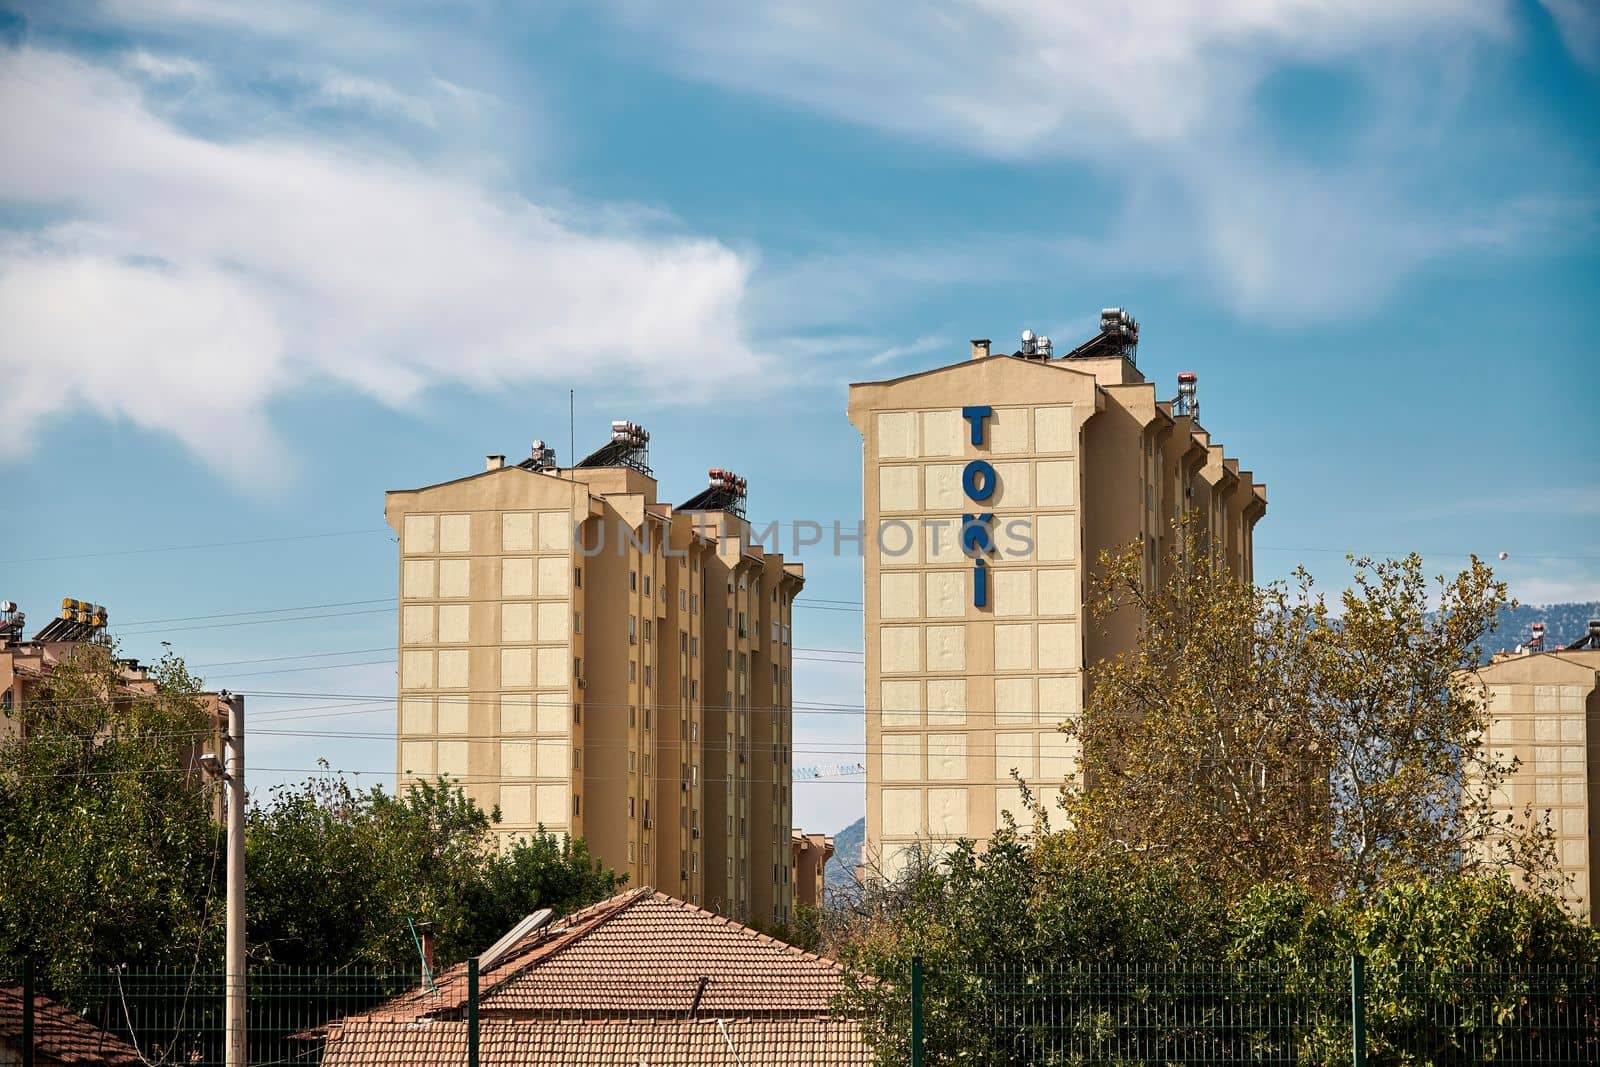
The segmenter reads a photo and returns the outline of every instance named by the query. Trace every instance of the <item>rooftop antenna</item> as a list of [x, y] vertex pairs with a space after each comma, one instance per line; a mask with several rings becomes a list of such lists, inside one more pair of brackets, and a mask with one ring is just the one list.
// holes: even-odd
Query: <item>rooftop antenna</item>
[[569, 388], [569, 453], [569, 463], [576, 461], [574, 418], [575, 408], [575, 390]]

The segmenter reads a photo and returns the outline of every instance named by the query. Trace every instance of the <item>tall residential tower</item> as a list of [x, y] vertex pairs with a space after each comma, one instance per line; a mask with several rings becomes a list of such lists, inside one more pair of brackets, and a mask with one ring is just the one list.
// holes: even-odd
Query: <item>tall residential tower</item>
[[1098, 335], [1058, 358], [1047, 340], [1025, 331], [1020, 351], [994, 354], [987, 340], [972, 341], [971, 359], [886, 381], [852, 384], [848, 415], [863, 437], [864, 527], [878, 538], [865, 557], [867, 804], [866, 858], [892, 872], [913, 844], [992, 835], [1006, 810], [1026, 821], [1012, 773], [1053, 788], [1074, 768], [1077, 753], [1055, 726], [1083, 709], [1084, 666], [1134, 644], [1138, 620], [1118, 617], [1103, 636], [1083, 618], [1087, 568], [1102, 550], [1145, 539], [1147, 577], [1158, 579], [1176, 517], [1195, 512], [1208, 545], [1240, 576], [1252, 575], [1252, 530], [1267, 508], [1265, 490], [1200, 427], [1194, 375], [1180, 375], [1177, 399], [1163, 401], [1135, 366], [1138, 325], [1121, 309], [1107, 309]]
[[630, 879], [741, 919], [780, 922], [790, 917], [791, 755], [792, 748], [791, 605], [803, 582], [800, 566], [753, 543], [744, 513], [745, 481], [723, 469], [712, 469], [709, 486], [677, 509], [659, 500], [648, 462], [648, 434], [633, 423], [618, 422], [606, 444], [573, 467], [557, 467], [553, 451], [536, 441], [531, 458], [515, 465], [490, 455], [484, 471], [433, 486], [387, 493], [386, 517], [400, 539], [399, 771], [402, 782], [448, 774], [487, 810], [498, 806], [504, 839], [547, 829], [583, 837], [595, 855]]

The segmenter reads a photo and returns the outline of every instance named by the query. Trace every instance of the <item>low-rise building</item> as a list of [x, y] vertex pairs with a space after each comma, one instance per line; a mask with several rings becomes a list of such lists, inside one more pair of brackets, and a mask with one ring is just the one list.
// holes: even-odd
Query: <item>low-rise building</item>
[[[867, 1067], [874, 1059], [857, 1021], [834, 1010], [848, 973], [840, 963], [796, 948], [724, 917], [645, 887], [626, 892], [568, 916], [555, 918], [547, 911], [530, 916], [479, 957], [477, 1014], [482, 1062], [530, 1067], [639, 1067], [791, 1067]], [[323, 1067], [403, 1067], [466, 1062], [469, 971], [465, 962], [436, 975], [430, 983], [364, 1013], [331, 1024], [325, 1032]]]
[[[0, 980], [0, 1067], [29, 1064], [39, 1067], [143, 1067], [148, 1063], [131, 1044], [102, 1029], [50, 998], [35, 992], [32, 996], [32, 1019], [24, 1024], [25, 1006], [22, 984]], [[31, 1049], [24, 1049], [24, 1031], [31, 1027]]]

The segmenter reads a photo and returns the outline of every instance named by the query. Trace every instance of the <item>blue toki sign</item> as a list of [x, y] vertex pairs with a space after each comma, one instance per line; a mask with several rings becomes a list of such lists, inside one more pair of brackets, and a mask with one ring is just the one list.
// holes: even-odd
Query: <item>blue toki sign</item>
[[[973, 561], [972, 603], [979, 608], [987, 608], [989, 599], [988, 556], [994, 552], [993, 529], [994, 514], [990, 513], [964, 513], [961, 534], [962, 549]], [[997, 472], [986, 459], [976, 458], [968, 463], [963, 473], [963, 488], [967, 497], [977, 505], [992, 498], [998, 483]], [[969, 423], [971, 445], [980, 446], [985, 444], [987, 420], [993, 413], [989, 405], [973, 405], [962, 407], [962, 416]]]

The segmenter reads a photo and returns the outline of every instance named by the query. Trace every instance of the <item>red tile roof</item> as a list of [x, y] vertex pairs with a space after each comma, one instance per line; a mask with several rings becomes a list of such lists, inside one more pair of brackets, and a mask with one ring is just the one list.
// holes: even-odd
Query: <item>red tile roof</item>
[[[521, 940], [480, 973], [480, 1013], [520, 1017], [544, 1015], [609, 1017], [701, 1014], [740, 1017], [827, 1014], [844, 985], [847, 970], [838, 962], [801, 950], [737, 923], [646, 887], [629, 891], [556, 921]], [[423, 1016], [458, 1017], [466, 999], [466, 964], [460, 964], [436, 977], [436, 991], [419, 989], [366, 1013], [371, 1017], [406, 1020]]]
[[[629, 891], [536, 929], [505, 950], [479, 976], [480, 1045], [485, 1065], [589, 1064], [664, 1067], [711, 1065], [822, 1064], [831, 1067], [866, 1067], [873, 1057], [856, 1021], [830, 1012], [849, 975], [840, 963], [788, 945], [757, 931], [646, 887]], [[410, 1067], [459, 1060], [465, 1049], [466, 964], [440, 973], [432, 990], [421, 988], [328, 1028], [324, 1067]]]
[[[874, 1058], [855, 1021], [840, 1019], [795, 1017], [780, 1019], [694, 1019], [550, 1020], [480, 1023], [480, 1061], [487, 1067], [574, 1067], [733, 1067], [870, 1067]], [[332, 1029], [322, 1067], [434, 1067], [466, 1062], [466, 1023], [457, 1021], [391, 1022], [354, 1018]]]
[[[41, 1061], [67, 1065], [99, 1065], [103, 1067], [135, 1067], [143, 1063], [136, 1049], [110, 1033], [100, 1029], [48, 997], [35, 993], [33, 1042], [36, 1055]], [[0, 1043], [20, 1051], [23, 1025], [23, 998], [20, 984], [0, 982]]]

